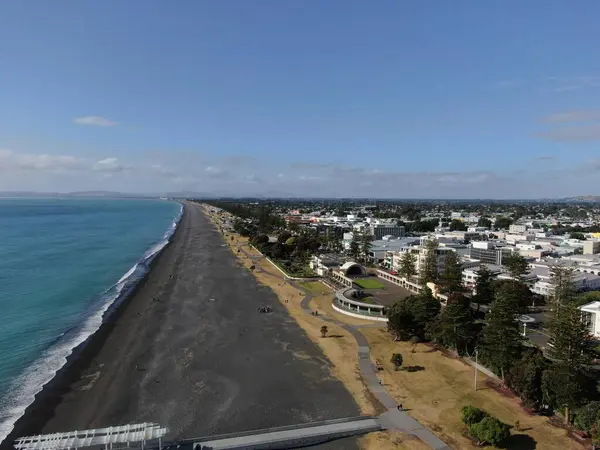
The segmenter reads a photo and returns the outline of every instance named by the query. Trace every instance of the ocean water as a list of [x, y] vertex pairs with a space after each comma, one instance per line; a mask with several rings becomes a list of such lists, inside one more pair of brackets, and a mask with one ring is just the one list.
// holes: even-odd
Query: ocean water
[[154, 200], [44, 199], [0, 199], [0, 442], [8, 435], [14, 424], [41, 389], [65, 363], [72, 350], [98, 329], [106, 312], [116, 305], [147, 271], [147, 264], [166, 245], [180, 218], [182, 207], [178, 203]]

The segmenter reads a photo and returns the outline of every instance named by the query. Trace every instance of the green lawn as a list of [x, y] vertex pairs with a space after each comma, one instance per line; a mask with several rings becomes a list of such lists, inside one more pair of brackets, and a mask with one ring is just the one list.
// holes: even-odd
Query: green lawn
[[381, 289], [385, 287], [385, 285], [376, 279], [374, 278], [361, 278], [363, 279], [359, 279], [353, 280], [355, 284], [359, 286], [364, 289]]
[[328, 290], [322, 283], [318, 282], [298, 282], [298, 285], [309, 291], [314, 295], [321, 295], [321, 293], [329, 291]]

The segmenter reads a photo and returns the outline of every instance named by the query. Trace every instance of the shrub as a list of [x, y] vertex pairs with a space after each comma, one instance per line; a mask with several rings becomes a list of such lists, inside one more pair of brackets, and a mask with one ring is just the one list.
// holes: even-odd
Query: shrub
[[470, 425], [469, 430], [472, 437], [478, 440], [478, 444], [486, 443], [495, 446], [501, 443], [510, 436], [510, 430], [508, 425], [503, 423], [497, 419], [489, 416], [483, 418], [480, 422]]
[[403, 358], [401, 354], [399, 353], [394, 353], [391, 358], [391, 363], [394, 364], [395, 370], [398, 371], [400, 367], [403, 363]]
[[600, 401], [592, 401], [586, 405], [576, 411], [575, 416], [574, 423], [576, 427], [585, 432], [589, 434], [591, 433], [594, 426], [600, 417]]
[[484, 411], [471, 405], [465, 405], [461, 410], [461, 419], [465, 424], [470, 425], [475, 424], [481, 422], [485, 418], [490, 416]]

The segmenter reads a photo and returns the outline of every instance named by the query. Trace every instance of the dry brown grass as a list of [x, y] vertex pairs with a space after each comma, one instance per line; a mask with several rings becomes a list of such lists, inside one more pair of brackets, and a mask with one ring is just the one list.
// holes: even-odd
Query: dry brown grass
[[416, 437], [409, 434], [391, 431], [381, 431], [379, 432], [371, 433], [362, 437], [358, 440], [359, 446], [362, 449], [393, 450], [401, 449], [414, 450], [428, 450], [431, 448]]
[[[447, 357], [423, 344], [416, 345], [416, 352], [412, 354], [412, 344], [405, 342], [392, 342], [387, 332], [379, 329], [363, 329], [362, 331], [369, 341], [373, 357], [379, 359], [385, 367], [381, 377], [388, 392], [408, 409], [411, 415], [421, 423], [436, 432], [438, 436], [454, 448], [465, 449], [478, 449], [463, 434], [466, 430], [460, 419], [459, 409], [464, 405], [471, 404], [484, 410], [511, 426], [518, 420], [521, 428], [528, 431], [512, 434], [527, 434], [536, 441], [538, 449], [558, 450], [584, 448], [579, 444], [566, 436], [566, 432], [549, 424], [546, 418], [539, 416], [529, 416], [519, 405], [517, 400], [503, 396], [484, 385], [488, 379], [482, 372], [478, 376], [480, 389], [473, 391], [474, 369], [459, 360]], [[402, 353], [404, 360], [403, 366], [421, 366], [425, 369], [417, 372], [395, 371], [389, 361], [392, 353]], [[533, 447], [521, 444], [518, 438], [507, 448], [516, 449], [528, 449]]]

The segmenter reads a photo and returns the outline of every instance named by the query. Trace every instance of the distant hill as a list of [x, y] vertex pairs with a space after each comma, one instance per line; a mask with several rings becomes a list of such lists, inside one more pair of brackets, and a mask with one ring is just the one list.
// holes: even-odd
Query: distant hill
[[563, 200], [568, 201], [591, 202], [600, 202], [600, 196], [593, 196], [589, 195], [587, 196], [579, 196], [566, 198]]

